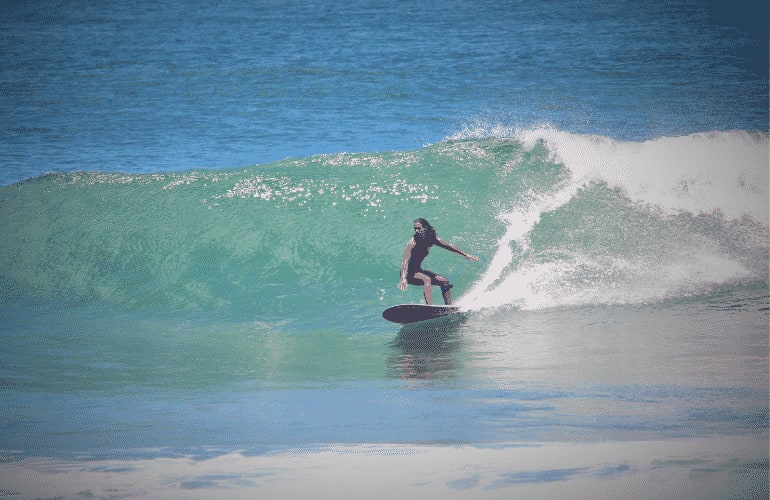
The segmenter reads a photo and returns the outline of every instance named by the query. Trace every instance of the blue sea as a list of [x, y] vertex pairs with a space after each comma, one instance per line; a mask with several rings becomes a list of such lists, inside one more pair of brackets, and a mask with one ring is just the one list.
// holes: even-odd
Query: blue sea
[[[186, 1], [5, 1], [0, 7], [0, 459], [0, 496], [194, 498], [229, 497], [364, 498], [768, 498], [769, 165], [767, 1], [492, 1]], [[460, 316], [401, 327], [381, 318], [385, 307], [422, 301], [420, 288], [397, 289], [401, 259], [416, 217], [429, 219], [439, 237], [480, 258], [471, 262], [435, 246], [424, 266], [451, 278]]]

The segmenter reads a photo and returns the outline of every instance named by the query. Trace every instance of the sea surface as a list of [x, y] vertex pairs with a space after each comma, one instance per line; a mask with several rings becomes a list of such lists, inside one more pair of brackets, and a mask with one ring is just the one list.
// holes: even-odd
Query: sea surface
[[[91, 2], [65, 1], [3, 2], [0, 12], [0, 408], [0, 496], [250, 497], [272, 485], [315, 484], [298, 497], [333, 497], [334, 487], [312, 473], [338, 463], [338, 488], [377, 470], [403, 473], [370, 497], [553, 497], [562, 487], [580, 497], [689, 498], [768, 498], [769, 165], [767, 3], [577, 1], [380, 2], [354, 1]], [[451, 278], [462, 315], [403, 327], [382, 320], [383, 308], [422, 301], [420, 288], [397, 289], [400, 260], [415, 218], [428, 218], [441, 238], [480, 258], [474, 262], [434, 247], [424, 266]], [[389, 461], [398, 454], [445, 458], [417, 479]], [[182, 458], [201, 465], [196, 473], [162, 468]], [[254, 475], [240, 468], [251, 460], [266, 460], [271, 471]], [[157, 482], [117, 480], [163, 469]], [[574, 446], [589, 463], [563, 457]], [[350, 457], [375, 460], [366, 470]], [[281, 457], [305, 456], [287, 466]]]

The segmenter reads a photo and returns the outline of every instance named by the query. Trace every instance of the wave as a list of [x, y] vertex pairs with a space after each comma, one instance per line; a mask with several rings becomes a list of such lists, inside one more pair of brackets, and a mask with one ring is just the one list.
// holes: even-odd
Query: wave
[[458, 256], [435, 250], [425, 265], [451, 276], [466, 308], [502, 307], [537, 308], [603, 303], [640, 303], [699, 293], [734, 284], [767, 287], [768, 261], [768, 134], [738, 131], [701, 134], [636, 143], [569, 133], [545, 127], [525, 130], [496, 130], [484, 137], [454, 137], [416, 151], [321, 155], [238, 169], [138, 175], [91, 172], [52, 174], [0, 188], [0, 223], [6, 236], [0, 243], [2, 303], [46, 299], [67, 304], [106, 304], [125, 309], [201, 310], [226, 316], [240, 314], [272, 320], [335, 321], [342, 315], [363, 325], [383, 306], [419, 298], [419, 293], [403, 295], [396, 287], [400, 258], [414, 218], [426, 217], [444, 238], [481, 257], [489, 265], [466, 264]]

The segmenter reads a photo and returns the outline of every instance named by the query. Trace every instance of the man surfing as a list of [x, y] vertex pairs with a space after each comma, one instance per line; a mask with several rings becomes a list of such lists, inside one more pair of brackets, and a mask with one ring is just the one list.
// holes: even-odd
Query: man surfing
[[448, 279], [431, 271], [422, 269], [423, 260], [427, 257], [431, 246], [435, 245], [463, 256], [470, 261], [477, 261], [478, 257], [470, 255], [453, 245], [438, 238], [435, 230], [428, 221], [422, 218], [414, 220], [414, 235], [407, 243], [401, 267], [399, 287], [402, 291], [406, 291], [409, 284], [423, 287], [423, 292], [426, 304], [433, 305], [432, 286], [440, 286], [443, 299], [446, 305], [452, 304], [451, 291], [452, 285]]

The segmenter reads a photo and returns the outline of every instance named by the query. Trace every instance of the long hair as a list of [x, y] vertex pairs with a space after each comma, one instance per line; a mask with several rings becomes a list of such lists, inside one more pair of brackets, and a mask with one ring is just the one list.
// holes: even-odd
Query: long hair
[[426, 219], [422, 218], [418, 218], [414, 220], [415, 223], [419, 222], [425, 229], [425, 239], [431, 240], [436, 238], [436, 230], [432, 226]]

